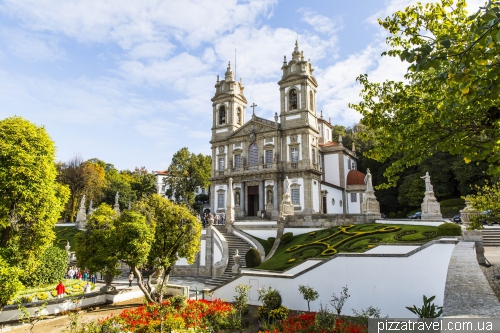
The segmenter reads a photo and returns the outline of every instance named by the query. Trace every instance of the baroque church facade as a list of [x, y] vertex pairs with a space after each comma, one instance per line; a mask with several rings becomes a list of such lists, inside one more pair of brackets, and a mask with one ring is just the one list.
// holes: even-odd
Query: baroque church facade
[[[250, 120], [246, 120], [247, 106], [254, 108], [255, 104], [249, 105], [244, 95], [244, 87], [242, 81], [236, 81], [230, 62], [223, 80], [217, 79], [213, 101], [213, 121], [211, 141], [212, 155], [212, 164], [210, 198], [211, 212], [225, 212], [228, 190], [233, 192], [236, 219], [243, 219], [248, 216], [259, 216], [263, 210], [268, 218], [277, 219], [285, 187], [284, 183], [286, 176], [290, 182], [290, 192], [295, 214], [303, 215], [320, 214], [360, 214], [363, 191], [367, 188], [364, 183], [364, 174], [356, 170], [358, 164], [354, 147], [350, 149], [343, 146], [341, 137], [337, 143], [332, 141], [332, 124], [317, 115], [316, 98], [318, 85], [313, 73], [311, 61], [305, 59], [296, 42], [291, 61], [287, 62], [285, 57], [282, 67], [282, 77], [278, 83], [280, 92], [280, 111], [276, 112], [273, 120], [257, 117], [253, 111]], [[228, 188], [229, 178], [232, 178], [232, 189]]]

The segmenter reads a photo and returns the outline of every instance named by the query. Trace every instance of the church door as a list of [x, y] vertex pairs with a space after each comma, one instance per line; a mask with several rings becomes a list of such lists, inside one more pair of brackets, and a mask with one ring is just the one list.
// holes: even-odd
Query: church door
[[322, 197], [323, 213], [323, 214], [327, 214], [327, 198], [328, 197], [324, 196]]
[[258, 185], [256, 186], [248, 186], [248, 208], [247, 213], [248, 211], [248, 216], [258, 216], [259, 204], [259, 194], [258, 196], [259, 191], [259, 187]]

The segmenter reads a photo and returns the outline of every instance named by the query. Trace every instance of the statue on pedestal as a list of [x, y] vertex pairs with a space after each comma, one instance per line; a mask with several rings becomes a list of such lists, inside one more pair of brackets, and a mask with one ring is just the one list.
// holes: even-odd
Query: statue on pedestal
[[291, 188], [291, 182], [286, 175], [284, 182], [285, 192], [284, 194], [281, 206], [280, 217], [284, 218], [284, 216], [289, 215], [294, 215], [294, 208], [293, 204], [291, 200], [291, 191], [290, 186]]
[[421, 219], [424, 220], [442, 220], [442, 215], [440, 211], [440, 205], [435, 196], [433, 191], [433, 187], [430, 181], [430, 176], [428, 172], [426, 172], [425, 176], [419, 177], [425, 180], [425, 194], [421, 208], [422, 212]]
[[366, 185], [366, 188], [361, 205], [361, 213], [368, 215], [375, 215], [380, 217], [380, 205], [376, 198], [372, 182], [372, 176], [369, 167], [365, 176], [364, 181]]

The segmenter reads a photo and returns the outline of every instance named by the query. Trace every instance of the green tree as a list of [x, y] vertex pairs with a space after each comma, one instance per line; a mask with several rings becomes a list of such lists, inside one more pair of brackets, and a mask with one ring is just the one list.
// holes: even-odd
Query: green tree
[[140, 168], [136, 167], [133, 172], [130, 172], [131, 176], [132, 176], [131, 185], [132, 190], [136, 192], [136, 196], [138, 199], [144, 196], [148, 196], [157, 192], [156, 183], [156, 178], [153, 173], [149, 173], [145, 167]]
[[384, 161], [394, 155], [398, 156], [386, 170], [387, 186], [396, 184], [400, 173], [404, 168], [421, 163], [425, 158], [439, 151], [463, 156], [465, 161], [488, 161], [490, 174], [498, 174], [500, 170], [499, 140], [500, 56], [500, 3], [490, 2], [473, 15], [468, 15], [465, 1], [443, 0], [437, 3], [411, 6], [379, 22], [391, 34], [387, 39], [390, 49], [383, 54], [398, 58], [410, 64], [404, 82], [385, 81], [381, 84], [370, 82], [365, 74], [357, 78], [363, 86], [360, 103], [349, 105], [363, 115], [362, 123], [372, 130], [375, 143], [367, 156], [379, 161]]
[[65, 210], [65, 217], [72, 221], [74, 221], [80, 201], [85, 193], [87, 201], [92, 200], [97, 204], [102, 198], [104, 189], [106, 188], [107, 184], [105, 177], [104, 167], [102, 165], [88, 161], [84, 162], [80, 156], [75, 156], [72, 159], [65, 163], [60, 163], [57, 165], [58, 171], [58, 181], [69, 186], [71, 192], [70, 199], [67, 204]]
[[114, 221], [117, 217], [117, 213], [108, 205], [103, 203], [92, 213], [88, 219], [85, 232], [80, 232], [75, 235], [75, 252], [79, 266], [88, 268], [91, 273], [103, 272], [108, 273], [114, 276], [118, 274], [117, 238], [115, 223]]
[[310, 312], [310, 302], [315, 300], [319, 297], [319, 293], [309, 286], [299, 285], [299, 291], [307, 302], [308, 306], [308, 312]]
[[58, 282], [64, 278], [68, 264], [68, 255], [66, 251], [56, 246], [49, 246], [43, 253], [37, 266], [34, 270], [34, 272], [26, 272], [21, 279], [24, 285], [28, 287], [32, 287], [54, 283]]
[[104, 202], [110, 205], [114, 205], [115, 201], [115, 197], [117, 192], [119, 193], [119, 204], [121, 209], [127, 208], [129, 204], [137, 200], [137, 196], [135, 191], [133, 189], [131, 184], [133, 181], [133, 177], [129, 171], [123, 171], [121, 172], [113, 167], [106, 172], [105, 178], [107, 179], [108, 183], [107, 187], [104, 192]]
[[184, 147], [174, 154], [172, 161], [168, 169], [168, 177], [164, 180], [167, 187], [166, 194], [169, 197], [173, 198], [178, 202], [183, 202], [192, 205], [194, 202], [194, 192], [198, 187], [207, 188], [209, 185], [209, 181], [211, 170], [211, 156], [200, 154], [196, 155], [189, 152], [188, 148]]
[[53, 228], [69, 196], [69, 191], [67, 187], [60, 184], [56, 181], [57, 173], [55, 163], [55, 145], [43, 127], [39, 127], [20, 117], [12, 117], [0, 121], [0, 280], [5, 278], [5, 272], [11, 272], [12, 276], [7, 288], [0, 288], [0, 309], [4, 304], [4, 300], [10, 297], [20, 285], [17, 280], [17, 269], [31, 271], [36, 265], [39, 256], [52, 242], [55, 237]]

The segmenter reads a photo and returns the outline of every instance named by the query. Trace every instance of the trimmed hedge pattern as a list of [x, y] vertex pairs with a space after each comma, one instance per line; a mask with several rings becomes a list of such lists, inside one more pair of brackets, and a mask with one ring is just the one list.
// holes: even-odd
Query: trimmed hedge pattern
[[452, 223], [445, 223], [438, 226], [438, 235], [441, 236], [461, 236], [462, 234], [462, 230], [460, 226], [456, 224]]

